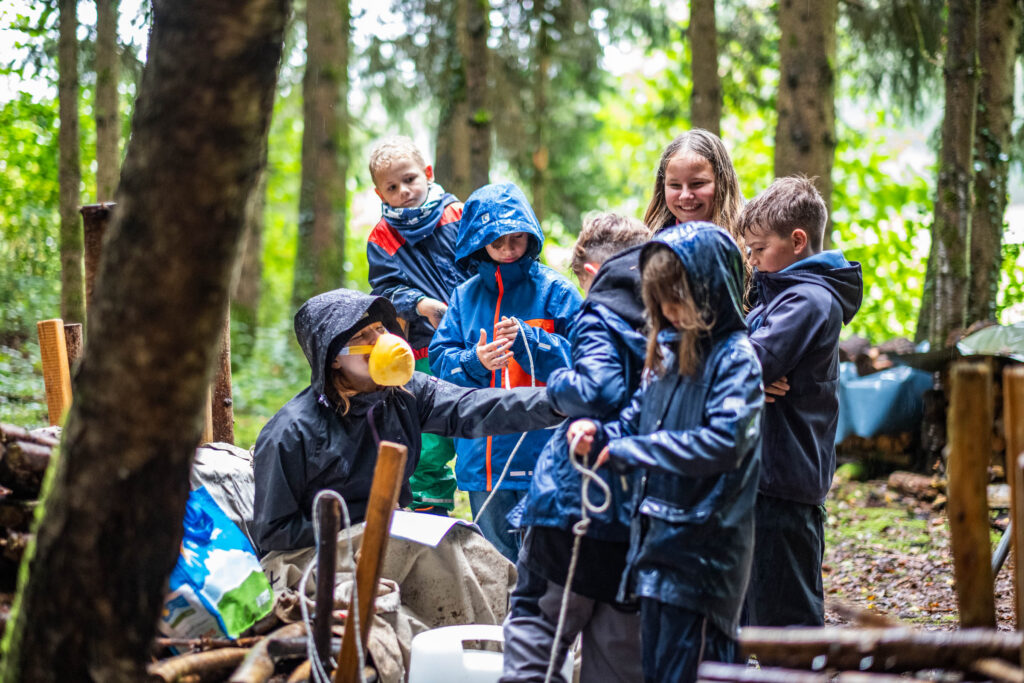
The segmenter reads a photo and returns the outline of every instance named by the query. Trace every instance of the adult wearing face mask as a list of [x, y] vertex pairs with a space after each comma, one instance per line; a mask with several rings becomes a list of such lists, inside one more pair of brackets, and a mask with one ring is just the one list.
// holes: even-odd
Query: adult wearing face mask
[[389, 440], [408, 447], [406, 469], [398, 504], [404, 508], [413, 501], [408, 479], [419, 460], [422, 432], [467, 439], [550, 427], [562, 420], [549, 405], [544, 389], [468, 389], [413, 370], [413, 353], [404, 339], [392, 304], [383, 298], [341, 288], [311, 298], [297, 311], [294, 323], [296, 336], [311, 366], [311, 384], [280, 409], [261, 431], [256, 443], [254, 458], [255, 491], [253, 535], [261, 555], [273, 550], [290, 550], [314, 546], [312, 507], [314, 497], [321, 489], [332, 489], [345, 497], [353, 523], [363, 522], [380, 441]]

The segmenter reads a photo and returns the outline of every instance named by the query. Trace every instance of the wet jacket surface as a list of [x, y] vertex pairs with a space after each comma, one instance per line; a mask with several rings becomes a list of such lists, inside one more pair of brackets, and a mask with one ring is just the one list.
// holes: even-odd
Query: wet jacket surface
[[680, 259], [690, 277], [692, 293], [704, 310], [714, 311], [715, 326], [703, 349], [703, 361], [694, 376], [679, 376], [675, 351], [679, 334], [672, 330], [660, 333], [665, 373], [649, 380], [637, 393], [617, 421], [604, 425], [613, 465], [620, 470], [636, 470], [640, 477], [634, 491], [630, 547], [620, 600], [635, 595], [678, 606], [706, 615], [724, 634], [735, 634], [742, 600], [749, 580], [753, 546], [754, 503], [756, 498], [759, 466], [760, 420], [763, 403], [760, 366], [748, 339], [742, 313], [742, 268], [739, 250], [726, 231], [706, 223], [690, 223], [666, 229], [643, 248], [641, 259], [667, 244]]
[[414, 350], [421, 350], [417, 357], [425, 357], [425, 350], [434, 332], [430, 323], [416, 312], [416, 305], [421, 298], [427, 297], [448, 303], [455, 288], [471, 275], [455, 265], [455, 249], [463, 206], [454, 195], [445, 192], [434, 216], [428, 216], [414, 226], [406, 226], [396, 220], [392, 222], [384, 215], [368, 236], [367, 248], [368, 278], [373, 294], [386, 297], [394, 304], [399, 316], [409, 322], [408, 339]]
[[255, 486], [254, 535], [261, 553], [312, 546], [314, 541], [310, 507], [318, 490], [328, 488], [339, 492], [346, 499], [353, 523], [363, 520], [380, 439], [394, 441], [409, 447], [405, 478], [398, 502], [404, 507], [412, 500], [408, 480], [418, 461], [422, 432], [467, 438], [550, 426], [562, 420], [552, 411], [543, 390], [520, 389], [512, 391], [466, 389], [417, 372], [406, 386], [355, 395], [345, 416], [324, 394], [329, 348], [336, 339], [346, 340], [365, 313], [381, 315], [389, 328], [398, 328], [393, 306], [384, 299], [348, 290], [335, 290], [310, 299], [296, 314], [295, 333], [311, 365], [311, 383], [271, 418], [257, 439], [254, 462]]
[[[570, 418], [592, 417], [601, 420], [614, 420], [639, 387], [646, 349], [646, 339], [641, 331], [645, 325], [640, 293], [639, 245], [609, 259], [600, 267], [575, 323], [570, 339], [573, 351], [573, 367], [554, 370], [547, 384], [548, 396], [555, 408]], [[566, 437], [569, 421], [556, 429], [539, 458], [520, 522], [524, 526], [547, 526], [569, 530], [581, 516], [581, 476], [570, 464]], [[613, 503], [605, 513], [589, 513], [591, 521], [586, 538], [623, 542], [628, 540], [631, 496], [627, 481], [609, 468], [602, 468], [598, 473], [613, 492]], [[592, 484], [588, 495], [593, 503], [600, 504], [604, 495]]]
[[[537, 261], [545, 237], [523, 193], [512, 184], [486, 185], [472, 194], [465, 204], [457, 249], [457, 264], [465, 269], [476, 267], [476, 274], [455, 290], [449, 310], [429, 347], [430, 369], [438, 377], [466, 387], [506, 387], [506, 377], [512, 387], [531, 387], [531, 355], [534, 385], [542, 387], [555, 369], [569, 366], [571, 354], [567, 336], [582, 299], [577, 290], [566, 278]], [[474, 440], [456, 439], [456, 477], [460, 488], [467, 491], [492, 490], [519, 438], [519, 434]], [[505, 370], [492, 372], [483, 367], [475, 351], [483, 328], [489, 341], [493, 340], [494, 325], [504, 316], [518, 318], [523, 324], [512, 347], [514, 359]], [[516, 490], [528, 489], [537, 456], [551, 433], [540, 431], [528, 434], [516, 454], [501, 488]], [[497, 264], [487, 257], [483, 247], [501, 236], [516, 232], [528, 233], [530, 243], [524, 256], [512, 264]], [[525, 424], [519, 431], [529, 431]]]
[[747, 318], [751, 331], [750, 339], [761, 362], [765, 386], [785, 376], [790, 384], [790, 392], [765, 406], [763, 450], [760, 490], [765, 494], [814, 506], [824, 502], [835, 470], [835, 439], [838, 417], [839, 360], [838, 345], [841, 327], [851, 321], [861, 304], [863, 288], [860, 264], [848, 262], [838, 251], [826, 251], [800, 261], [777, 273], [754, 272], [757, 302]]

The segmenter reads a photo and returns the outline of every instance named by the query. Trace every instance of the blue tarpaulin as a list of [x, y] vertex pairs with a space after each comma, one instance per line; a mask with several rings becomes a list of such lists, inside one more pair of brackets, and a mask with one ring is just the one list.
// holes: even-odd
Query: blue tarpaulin
[[915, 430], [922, 419], [923, 409], [922, 393], [933, 386], [931, 373], [901, 365], [864, 376], [858, 376], [855, 363], [845, 362], [840, 364], [839, 412], [836, 444], [851, 435], [868, 438], [884, 434], [893, 434]]

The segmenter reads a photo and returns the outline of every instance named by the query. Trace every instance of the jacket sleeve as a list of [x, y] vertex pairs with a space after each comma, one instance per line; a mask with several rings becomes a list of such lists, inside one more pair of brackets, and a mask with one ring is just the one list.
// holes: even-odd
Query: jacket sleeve
[[461, 386], [470, 387], [482, 387], [488, 385], [491, 373], [484, 367], [476, 353], [476, 344], [479, 338], [478, 334], [467, 337], [462, 328], [461, 319], [461, 302], [460, 289], [455, 289], [448, 312], [435, 332], [429, 345], [428, 352], [431, 371], [435, 376]]
[[571, 346], [568, 340], [574, 319], [580, 308], [582, 299], [574, 287], [566, 283], [566, 285], [553, 287], [544, 315], [554, 320], [555, 333], [550, 333], [541, 328], [531, 326], [523, 322], [512, 346], [513, 356], [520, 366], [527, 370], [531, 367], [527, 349], [532, 357], [534, 370], [533, 375], [538, 381], [547, 382], [552, 372], [557, 369], [571, 367]]
[[419, 289], [412, 286], [395, 258], [389, 256], [381, 247], [369, 241], [367, 246], [368, 278], [372, 294], [386, 297], [393, 303], [399, 316], [407, 320], [412, 320], [417, 317], [416, 306], [419, 300], [427, 295]]
[[563, 418], [552, 409], [543, 388], [525, 388], [501, 389], [481, 388], [475, 389], [460, 387], [436, 378], [423, 375], [421, 384], [417, 388], [421, 427], [424, 432], [459, 438], [477, 438], [494, 435], [511, 434], [547, 428], [557, 425]]
[[594, 313], [587, 313], [577, 319], [574, 334], [576, 344], [573, 367], [554, 369], [547, 381], [548, 397], [558, 411], [572, 418], [606, 414], [609, 407], [621, 406], [626, 398], [627, 386], [623, 362], [613, 342], [608, 328]]
[[[725, 353], [714, 372], [704, 407], [703, 425], [688, 430], [659, 430], [643, 435], [624, 436], [610, 442], [610, 454], [619, 466], [649, 468], [680, 476], [703, 477], [730, 471], [737, 468], [760, 436], [760, 418], [763, 407], [763, 393], [757, 360], [747, 351], [735, 348]], [[624, 435], [632, 430], [619, 430]]]
[[790, 288], [779, 294], [770, 313], [749, 337], [762, 366], [763, 380], [766, 386], [789, 374], [812, 347], [821, 342], [821, 330], [829, 325], [831, 298], [828, 307], [823, 308], [820, 297], [814, 295], [826, 292], [819, 285], [799, 285]]
[[254, 507], [254, 537], [261, 555], [273, 550], [290, 550], [314, 545], [314, 534], [310, 510], [304, 510], [302, 506], [306, 485], [305, 476], [305, 454], [308, 446], [301, 431], [291, 426], [282, 431], [273, 431], [266, 437], [262, 433], [257, 441], [254, 454], [254, 476], [255, 484]]

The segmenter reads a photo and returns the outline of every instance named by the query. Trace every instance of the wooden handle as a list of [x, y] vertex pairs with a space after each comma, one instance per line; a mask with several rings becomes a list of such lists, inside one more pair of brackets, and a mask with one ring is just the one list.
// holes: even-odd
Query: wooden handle
[[[367, 507], [365, 527], [356, 569], [356, 584], [358, 595], [359, 638], [365, 652], [370, 629], [377, 584], [380, 578], [382, 563], [386, 551], [392, 517], [405, 476], [405, 465], [407, 457], [407, 447], [383, 440], [380, 445]], [[335, 673], [335, 683], [356, 683], [358, 666], [353, 616], [355, 607], [350, 603], [341, 648], [338, 667]]]
[[978, 627], [995, 628], [994, 586], [991, 564], [991, 546], [986, 488], [988, 480], [988, 466], [992, 450], [992, 411], [991, 372], [987, 366], [980, 364], [958, 363], [952, 369], [952, 392], [948, 416], [948, 514], [954, 563], [954, 573], [962, 628]]
[[72, 401], [70, 373], [63, 321], [59, 319], [52, 319], [37, 322], [45, 390], [50, 425], [60, 425]]

